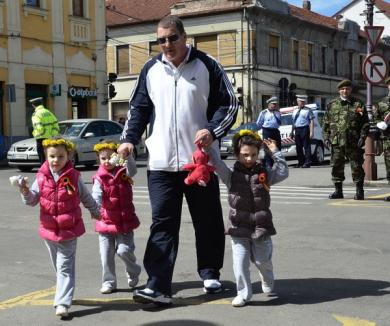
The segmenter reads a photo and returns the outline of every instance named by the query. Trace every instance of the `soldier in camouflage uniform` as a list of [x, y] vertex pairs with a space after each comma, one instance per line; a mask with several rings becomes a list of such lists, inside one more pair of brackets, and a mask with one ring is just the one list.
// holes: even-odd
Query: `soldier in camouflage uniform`
[[350, 160], [353, 181], [356, 185], [356, 191], [355, 200], [364, 200], [364, 192], [363, 187], [365, 174], [362, 165], [364, 160], [362, 147], [364, 144], [369, 128], [368, 116], [363, 103], [359, 100], [351, 96], [352, 84], [351, 80], [343, 80], [337, 85], [340, 96], [329, 103], [324, 117], [323, 126], [323, 135], [326, 147], [331, 148], [331, 154], [332, 180], [335, 186], [335, 191], [328, 196], [331, 199], [343, 198], [342, 182], [345, 180], [344, 170], [346, 159]]
[[[390, 125], [389, 127], [390, 119], [390, 76], [385, 81], [385, 82], [389, 90], [389, 94], [385, 97], [380, 100], [377, 105], [375, 115], [375, 120], [378, 124], [379, 129], [381, 129], [383, 140], [383, 148], [386, 170], [386, 175], [389, 185], [390, 183]], [[390, 201], [390, 196], [385, 197], [385, 201]]]

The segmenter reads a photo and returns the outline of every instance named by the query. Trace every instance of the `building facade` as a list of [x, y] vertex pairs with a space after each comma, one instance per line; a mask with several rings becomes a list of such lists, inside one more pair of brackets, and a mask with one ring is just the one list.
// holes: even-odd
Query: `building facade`
[[28, 99], [42, 96], [47, 107], [53, 111], [59, 120], [75, 118], [108, 117], [107, 105], [102, 104], [107, 99], [105, 39], [105, 9], [103, 0], [73, 0], [69, 1], [49, 0], [0, 0], [0, 134], [7, 144], [20, 138], [25, 138], [31, 136], [31, 120], [32, 108]]
[[[106, 13], [108, 32], [107, 57], [108, 71], [118, 73], [118, 78], [115, 85], [118, 94], [111, 101], [110, 106], [113, 117], [125, 116], [128, 108], [128, 101], [141, 68], [145, 62], [159, 51], [156, 41], [156, 26], [159, 19], [168, 14], [180, 15], [184, 23], [189, 43], [213, 56], [222, 64], [243, 104], [237, 120], [237, 124], [255, 120], [269, 97], [278, 95], [281, 107], [295, 104], [295, 94], [307, 94], [310, 102], [315, 102], [324, 107], [330, 100], [338, 94], [336, 85], [343, 79], [350, 78], [354, 84], [354, 94], [365, 100], [366, 85], [361, 70], [367, 47], [367, 40], [357, 24], [345, 19], [338, 20], [315, 13], [310, 10], [310, 1], [303, 1], [304, 7], [297, 7], [278, 0], [161, 0], [158, 8], [150, 8], [142, 12], [142, 1], [138, 0], [121, 1], [117, 0], [106, 0], [109, 9]], [[379, 98], [387, 92], [383, 84], [373, 87], [374, 98]], [[388, 60], [390, 59], [390, 47], [380, 43], [377, 50]]]
[[[365, 25], [365, 16], [360, 14], [366, 9], [366, 0], [353, 0], [333, 15], [334, 18], [343, 17], [344, 19], [348, 19], [354, 21], [363, 29]], [[386, 2], [382, 0], [375, 0], [374, 8], [375, 16], [374, 14], [373, 25], [376, 26], [383, 26], [384, 30], [381, 37], [386, 39], [390, 38], [390, 3]]]

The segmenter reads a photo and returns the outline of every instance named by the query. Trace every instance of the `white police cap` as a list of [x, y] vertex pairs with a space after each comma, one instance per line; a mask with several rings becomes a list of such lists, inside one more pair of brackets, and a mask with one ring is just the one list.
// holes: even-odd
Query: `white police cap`
[[297, 101], [302, 101], [307, 102], [308, 96], [306, 95], [297, 95]]
[[272, 103], [276, 103], [277, 104], [278, 102], [278, 98], [275, 96], [270, 98], [265, 102], [268, 104]]
[[36, 104], [44, 103], [43, 102], [43, 97], [38, 97], [36, 98], [30, 99], [29, 101], [30, 103], [35, 105]]

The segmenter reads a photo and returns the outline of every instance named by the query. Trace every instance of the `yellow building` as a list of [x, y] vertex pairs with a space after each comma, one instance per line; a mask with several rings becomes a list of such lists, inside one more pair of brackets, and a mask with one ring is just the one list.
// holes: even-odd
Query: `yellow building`
[[107, 95], [105, 45], [105, 11], [104, 0], [0, 0], [0, 137], [14, 141], [18, 138], [30, 136], [32, 108], [28, 100], [43, 95], [46, 106], [54, 112], [59, 120], [75, 118], [109, 118], [106, 102]]

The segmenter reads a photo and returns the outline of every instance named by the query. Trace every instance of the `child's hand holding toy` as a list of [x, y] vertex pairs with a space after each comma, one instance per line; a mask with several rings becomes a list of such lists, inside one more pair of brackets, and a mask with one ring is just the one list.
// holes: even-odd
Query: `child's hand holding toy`
[[24, 195], [27, 195], [29, 191], [28, 182], [28, 177], [24, 177], [21, 175], [17, 175], [19, 176], [11, 176], [9, 179], [12, 186], [19, 187], [20, 192]]

